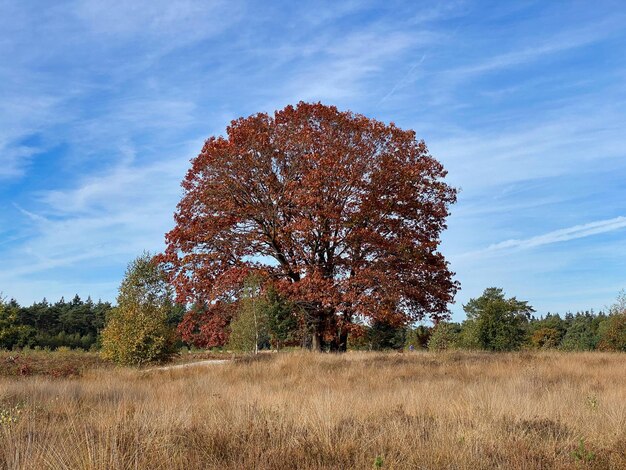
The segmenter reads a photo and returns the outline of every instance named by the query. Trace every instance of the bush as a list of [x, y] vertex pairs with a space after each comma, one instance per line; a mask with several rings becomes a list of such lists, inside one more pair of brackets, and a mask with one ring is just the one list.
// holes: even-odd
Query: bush
[[130, 263], [120, 288], [118, 298], [118, 307], [110, 312], [107, 324], [102, 334], [102, 357], [123, 365], [141, 365], [153, 362], [163, 362], [171, 358], [175, 351], [175, 332], [168, 324], [168, 318], [174, 306], [172, 299], [173, 293], [162, 268], [154, 262], [147, 252]]
[[458, 345], [461, 329], [460, 325], [457, 323], [452, 323], [442, 322], [434, 327], [428, 343], [428, 349], [434, 351], [441, 351], [456, 348]]

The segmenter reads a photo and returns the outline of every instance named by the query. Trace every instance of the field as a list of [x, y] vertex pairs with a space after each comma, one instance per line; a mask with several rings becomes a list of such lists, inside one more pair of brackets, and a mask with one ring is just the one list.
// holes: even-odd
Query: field
[[[64, 351], [26, 350], [18, 352], [0, 351], [0, 377], [17, 377], [46, 376], [56, 378], [78, 377], [97, 369], [112, 369], [112, 364], [102, 359], [98, 353], [68, 350]], [[231, 359], [238, 356], [230, 353], [214, 353], [205, 351], [180, 354], [174, 357], [171, 365], [175, 365], [214, 359]]]
[[230, 363], [176, 370], [144, 372], [92, 364], [78, 374], [34, 375], [26, 377], [0, 376], [0, 468], [15, 469], [286, 469], [327, 468], [331, 469], [536, 468], [626, 468], [626, 355], [601, 353], [526, 353], [496, 354], [460, 352], [456, 353], [349, 353], [342, 355], [318, 355], [302, 353], [267, 354], [251, 359], [236, 359]]

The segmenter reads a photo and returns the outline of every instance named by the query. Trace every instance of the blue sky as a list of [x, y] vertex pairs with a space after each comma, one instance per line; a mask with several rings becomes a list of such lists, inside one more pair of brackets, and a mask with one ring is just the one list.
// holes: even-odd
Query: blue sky
[[507, 293], [529, 301], [540, 313], [599, 308], [609, 304], [626, 284], [626, 5], [623, 1], [588, 1], [275, 2], [135, 0], [131, 2], [80, 1], [0, 1], [0, 291], [22, 303], [78, 295], [113, 300], [127, 262], [146, 249], [159, 252], [181, 193], [179, 185], [191, 159], [208, 136], [222, 133], [231, 119], [261, 111], [272, 111], [299, 100], [320, 101], [414, 129], [449, 171], [449, 181], [462, 189], [441, 247], [463, 287], [452, 310], [456, 319], [463, 318], [461, 304], [490, 286], [502, 286]]

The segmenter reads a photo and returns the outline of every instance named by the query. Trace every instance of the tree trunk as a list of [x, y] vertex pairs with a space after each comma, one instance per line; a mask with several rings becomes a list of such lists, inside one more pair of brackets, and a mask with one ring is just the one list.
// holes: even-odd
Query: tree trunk
[[322, 352], [322, 336], [318, 325], [314, 325], [314, 328], [311, 334], [311, 351], [314, 352]]
[[253, 310], [254, 316], [255, 336], [255, 342], [254, 355], [258, 354], [259, 349], [259, 331], [257, 317], [256, 309], [254, 305], [254, 299], [253, 302]]
[[347, 331], [339, 330], [335, 336], [330, 343], [330, 351], [336, 353], [341, 353], [347, 351], [347, 343], [348, 333]]
[[324, 312], [319, 305], [316, 310], [312, 309], [307, 312], [308, 315], [307, 324], [309, 342], [308, 345], [312, 352], [322, 352], [323, 348]]
[[337, 347], [338, 352], [346, 352], [347, 350], [348, 332], [343, 330], [342, 330], [339, 335], [339, 340], [338, 349]]

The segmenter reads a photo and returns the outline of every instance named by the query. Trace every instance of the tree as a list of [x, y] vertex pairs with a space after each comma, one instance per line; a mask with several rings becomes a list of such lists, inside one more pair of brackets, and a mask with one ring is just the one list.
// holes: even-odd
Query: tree
[[232, 321], [228, 344], [228, 348], [240, 351], [258, 353], [261, 341], [269, 339], [267, 329], [267, 319], [266, 312], [259, 305], [261, 300], [260, 283], [257, 278], [251, 276], [244, 284], [243, 290], [236, 318]]
[[371, 349], [376, 350], [403, 349], [406, 339], [406, 330], [405, 325], [391, 323], [387, 321], [379, 319], [374, 319], [369, 326], [367, 330], [367, 335]]
[[458, 323], [440, 322], [435, 326], [428, 342], [428, 349], [434, 351], [442, 351], [457, 348], [461, 331], [461, 327]]
[[608, 351], [626, 351], [626, 313], [616, 313], [607, 317], [603, 326], [597, 347], [601, 350]]
[[467, 319], [461, 323], [459, 333], [455, 343], [458, 348], [471, 350], [482, 349], [482, 346], [478, 338], [479, 338], [478, 330], [479, 324], [475, 319]]
[[599, 329], [599, 338], [598, 349], [610, 351], [626, 351], [626, 291], [621, 291], [615, 303], [608, 309], [609, 314]]
[[191, 315], [184, 323], [181, 334], [203, 328], [192, 324], [197, 320], [211, 322], [227, 302], [238, 302], [237, 292], [245, 279], [254, 271], [296, 307], [308, 332], [312, 349], [321, 350], [323, 346], [345, 351], [350, 325], [356, 317], [415, 321], [429, 315], [434, 321], [445, 317], [458, 287], [443, 255], [437, 251], [451, 203], [456, 202], [456, 190], [443, 181], [447, 171], [429, 153], [423, 141], [417, 141], [414, 133], [330, 106], [302, 103], [289, 106], [271, 116], [263, 113], [233, 121], [227, 129], [227, 137], [211, 137], [195, 159], [182, 184], [184, 193], [175, 214], [176, 225], [166, 236], [166, 251], [159, 259], [165, 263], [180, 302], [206, 305], [205, 316]]
[[555, 328], [542, 327], [535, 330], [530, 337], [530, 341], [533, 347], [540, 349], [549, 349], [556, 348], [559, 346], [561, 339], [561, 335], [559, 331]]
[[570, 314], [566, 315], [566, 321], [569, 325], [561, 343], [561, 348], [565, 350], [574, 351], [594, 350], [598, 341], [598, 328], [605, 317], [595, 317], [592, 312], [578, 312], [575, 316]]
[[544, 318], [531, 318], [528, 330], [529, 341], [532, 346], [540, 349], [555, 348], [560, 346], [567, 330], [568, 322], [564, 320], [557, 314], [548, 313]]
[[267, 332], [270, 338], [271, 343], [278, 351], [287, 342], [296, 340], [300, 329], [297, 316], [297, 308], [290, 302], [280, 295], [276, 289], [270, 286], [265, 295], [260, 301], [258, 305], [261, 316], [265, 318], [267, 323]]
[[72, 301], [68, 303], [63, 300], [51, 305], [45, 298], [40, 302], [35, 303], [28, 307], [17, 306], [20, 324], [35, 331], [34, 337], [28, 340], [28, 346], [34, 346], [55, 348], [61, 346], [76, 348], [89, 349], [96, 344], [97, 337], [104, 326], [107, 314], [112, 308], [110, 304], [101, 302], [95, 303], [89, 298], [84, 302], [77, 294]]
[[487, 288], [480, 298], [472, 299], [463, 307], [469, 321], [474, 322], [472, 331], [475, 336], [476, 344], [483, 349], [495, 351], [505, 351], [518, 349], [525, 340], [525, 329], [531, 314], [535, 310], [525, 301], [519, 301], [514, 297], [506, 299], [503, 290], [499, 288]]
[[409, 348], [412, 346], [416, 349], [426, 349], [427, 347], [433, 331], [433, 329], [429, 327], [422, 325], [413, 328], [409, 328], [406, 333], [405, 348]]
[[36, 332], [32, 327], [21, 324], [19, 320], [19, 306], [14, 299], [6, 303], [0, 292], [0, 349], [10, 349], [28, 346], [32, 343]]
[[185, 342], [201, 348], [210, 348], [223, 346], [227, 343], [229, 336], [229, 326], [235, 315], [237, 305], [231, 301], [220, 300], [212, 304], [201, 302], [194, 303], [189, 310], [184, 316], [178, 327], [178, 331]]
[[130, 263], [120, 287], [117, 302], [117, 308], [111, 311], [107, 324], [102, 334], [102, 356], [123, 365], [141, 365], [151, 362], [161, 362], [169, 359], [174, 352], [175, 335], [173, 329], [168, 324], [168, 318], [175, 306], [172, 299], [174, 293], [168, 283], [167, 275], [147, 251]]

